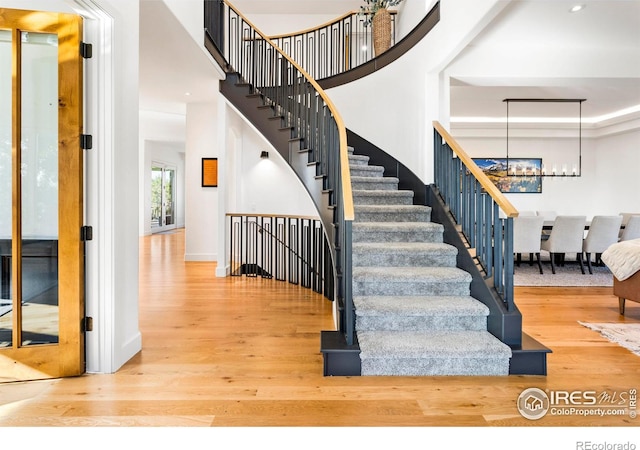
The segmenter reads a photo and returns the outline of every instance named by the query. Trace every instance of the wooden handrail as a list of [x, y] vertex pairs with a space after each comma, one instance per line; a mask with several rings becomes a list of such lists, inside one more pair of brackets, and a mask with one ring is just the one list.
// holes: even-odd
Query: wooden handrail
[[228, 0], [224, 0], [229, 7], [259, 35], [275, 49], [297, 70], [304, 76], [307, 81], [318, 93], [328, 107], [332, 114], [336, 123], [339, 135], [340, 149], [341, 173], [341, 178], [343, 194], [344, 215], [344, 219], [348, 221], [355, 221], [355, 215], [354, 208], [348, 159], [348, 148], [347, 143], [346, 128], [343, 120], [337, 109], [329, 97], [313, 77], [312, 77], [298, 64], [288, 55], [281, 50], [278, 46], [274, 44], [270, 38], [265, 35], [233, 5]]
[[438, 121], [433, 121], [433, 125], [447, 143], [452, 150], [466, 167], [475, 177], [486, 192], [491, 196], [504, 212], [507, 217], [516, 217], [520, 214], [518, 211], [505, 196], [479, 167], [475, 163], [472, 159], [462, 148], [457, 142]]

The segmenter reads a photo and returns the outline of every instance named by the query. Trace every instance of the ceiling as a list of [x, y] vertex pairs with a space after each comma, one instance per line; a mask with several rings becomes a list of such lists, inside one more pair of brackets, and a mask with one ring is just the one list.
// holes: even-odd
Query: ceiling
[[[636, 67], [635, 74], [640, 73], [640, 0], [518, 0], [510, 3], [487, 28], [469, 44], [479, 48], [531, 47], [533, 43], [542, 52], [561, 42], [568, 48], [596, 50], [605, 52], [609, 49], [633, 49], [639, 60], [630, 62]], [[194, 100], [205, 101], [214, 96], [218, 85], [210, 62], [203, 58], [201, 50], [161, 1], [142, 0], [140, 19], [140, 103], [142, 109], [183, 114], [187, 103]], [[640, 78], [611, 76], [524, 79], [493, 74], [489, 77], [466, 78], [462, 76], [451, 79], [451, 115], [468, 117], [485, 116], [503, 117], [505, 110], [503, 98], [586, 98], [582, 112], [585, 120], [597, 120], [623, 109], [637, 107], [635, 114], [640, 115]], [[232, 0], [233, 4], [245, 14], [327, 14], [338, 16], [347, 11], [358, 9], [364, 0]], [[587, 5], [583, 11], [571, 14], [567, 10], [577, 2]]]
[[[546, 67], [545, 72], [572, 73], [572, 77], [563, 75], [527, 78], [514, 75], [498, 75], [471, 77], [460, 76], [451, 80], [451, 117], [505, 118], [506, 109], [505, 98], [544, 99], [585, 99], [581, 113], [584, 121], [592, 125], [611, 123], [612, 117], [620, 119], [640, 118], [640, 4], [638, 0], [573, 0], [531, 1], [512, 1], [493, 22], [473, 40], [469, 47], [474, 50], [483, 49], [480, 55], [501, 54], [507, 63], [505, 73], [509, 70], [508, 63], [526, 65], [528, 55], [540, 55], [540, 61], [553, 61], [560, 68]], [[562, 117], [577, 119], [579, 112], [577, 105], [528, 104], [510, 103], [511, 113], [535, 117]], [[584, 4], [584, 9], [575, 13], [568, 12], [577, 3]], [[586, 65], [577, 70], [570, 65], [581, 63]], [[623, 54], [629, 60], [620, 61]]]

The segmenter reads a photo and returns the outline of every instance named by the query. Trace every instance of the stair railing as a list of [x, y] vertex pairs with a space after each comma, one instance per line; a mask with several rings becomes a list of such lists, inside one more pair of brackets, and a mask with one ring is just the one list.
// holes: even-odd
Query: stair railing
[[[362, 65], [375, 58], [372, 34], [372, 26], [366, 24], [368, 18], [357, 11], [351, 11], [329, 22], [316, 27], [288, 34], [270, 36], [271, 40], [293, 59], [299, 63], [314, 79], [318, 80], [337, 75]], [[396, 20], [397, 11], [390, 9], [391, 19], [391, 45], [395, 45], [396, 37]]]
[[[308, 163], [301, 167], [293, 163], [293, 155], [282, 154], [306, 187], [318, 209], [329, 245], [335, 280], [335, 297], [342, 312], [339, 321], [339, 327], [349, 345], [354, 343], [355, 323], [352, 298], [351, 254], [352, 250], [352, 224], [355, 215], [354, 211], [349, 168], [346, 131], [342, 118], [326, 93], [305, 70], [261, 32], [227, 0], [205, 0], [205, 45], [216, 60], [220, 57], [225, 60], [220, 64], [228, 74], [233, 74], [248, 86], [251, 94], [260, 97], [267, 111], [271, 111], [273, 118], [280, 120], [282, 129], [290, 129], [290, 138], [302, 141], [308, 150]], [[316, 165], [315, 177], [308, 177], [309, 165]], [[322, 179], [322, 190], [317, 188], [318, 179]]]
[[231, 276], [259, 277], [284, 281], [311, 289], [318, 293], [324, 294], [333, 301], [333, 286], [332, 267], [328, 258], [328, 245], [321, 222], [317, 218], [284, 215], [242, 214], [229, 213], [230, 269]]
[[518, 212], [509, 201], [473, 161], [452, 136], [436, 121], [434, 123], [434, 172], [435, 185], [444, 203], [448, 206], [450, 214], [468, 243], [469, 249], [484, 273], [487, 281], [492, 283], [497, 293], [501, 298], [507, 311], [515, 311], [513, 277], [513, 218], [518, 216]]

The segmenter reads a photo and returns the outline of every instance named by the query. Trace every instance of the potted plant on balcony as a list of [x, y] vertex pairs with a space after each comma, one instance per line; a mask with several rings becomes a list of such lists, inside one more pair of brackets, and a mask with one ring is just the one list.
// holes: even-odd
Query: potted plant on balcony
[[372, 25], [372, 32], [374, 47], [374, 52], [377, 57], [391, 47], [391, 16], [387, 8], [398, 5], [405, 0], [364, 0], [366, 5], [360, 7], [360, 15], [365, 16], [364, 26]]

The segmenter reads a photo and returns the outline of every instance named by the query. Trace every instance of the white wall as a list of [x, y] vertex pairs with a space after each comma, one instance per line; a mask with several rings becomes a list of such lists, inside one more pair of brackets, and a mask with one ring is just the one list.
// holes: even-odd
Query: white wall
[[[111, 298], [105, 298], [96, 306], [92, 300], [92, 307], [97, 307], [92, 314], [110, 314], [109, 318], [100, 321], [104, 327], [109, 327], [113, 330], [112, 355], [105, 355], [111, 362], [102, 361], [100, 367], [92, 368], [88, 367], [88, 371], [114, 372], [142, 348], [142, 337], [139, 330], [138, 319], [138, 221], [139, 203], [137, 195], [133, 195], [139, 188], [138, 151], [138, 81], [139, 61], [138, 44], [139, 5], [137, 1], [123, 0], [101, 0], [99, 3], [113, 19], [113, 40], [97, 43], [96, 55], [90, 65], [97, 59], [107, 55], [112, 58], [113, 81], [112, 91], [103, 85], [107, 95], [114, 95], [112, 102], [112, 122], [105, 118], [108, 128], [89, 131], [95, 134], [102, 132], [112, 134], [93, 152], [105, 152], [109, 167], [97, 169], [103, 178], [90, 181], [99, 183], [98, 189], [105, 197], [97, 199], [99, 210], [94, 223], [98, 224], [93, 234], [102, 240], [97, 255], [93, 255], [103, 266], [108, 263], [111, 273], [110, 279], [101, 275], [112, 288], [105, 292], [103, 286], [101, 295], [110, 294]], [[96, 115], [105, 115], [104, 106], [97, 97], [90, 104]], [[98, 135], [99, 141], [106, 138]], [[101, 234], [109, 234], [101, 238]]]
[[[577, 215], [586, 215], [589, 219], [595, 215], [609, 215], [627, 212], [640, 211], [640, 178], [637, 173], [640, 163], [640, 129], [632, 132], [598, 138], [582, 139], [582, 177], [542, 177], [542, 193], [506, 194], [510, 202], [519, 210], [554, 210], [560, 214]], [[542, 137], [518, 137], [509, 139], [509, 157], [541, 157], [549, 172], [552, 163], [556, 161], [559, 171], [562, 164], [566, 162], [570, 172], [573, 163], [578, 161], [577, 139], [572, 137]], [[505, 139], [498, 137], [457, 137], [456, 139], [471, 157], [505, 157]]]
[[[216, 103], [189, 103], [187, 108], [185, 169], [185, 194], [186, 198], [185, 215], [185, 261], [216, 261], [218, 254], [218, 226], [217, 217], [219, 209], [219, 197], [218, 187], [202, 187], [202, 158], [219, 158], [219, 171], [220, 169], [220, 155], [225, 151], [218, 146], [218, 108]], [[223, 181], [219, 178], [219, 184]]]
[[[314, 204], [300, 180], [291, 168], [280, 155], [261, 135], [253, 131], [248, 125], [243, 124], [241, 147], [237, 160], [239, 164], [238, 168], [240, 177], [236, 182], [237, 195], [237, 208], [235, 212], [282, 215], [310, 216], [317, 217], [318, 213]], [[260, 153], [264, 150], [269, 153], [269, 159], [260, 159]]]
[[640, 129], [631, 132], [608, 136], [597, 140], [596, 145], [597, 158], [594, 173], [595, 184], [597, 189], [591, 204], [606, 208], [614, 212], [640, 212], [640, 173]]
[[415, 28], [426, 15], [431, 10], [438, 0], [404, 0], [401, 4], [393, 8], [399, 12], [396, 21], [396, 42], [404, 37]]

